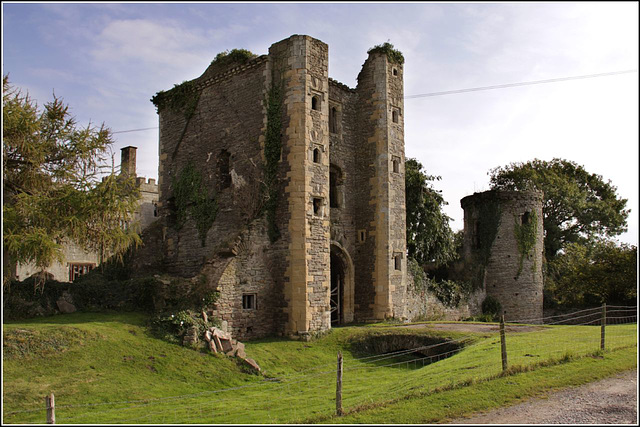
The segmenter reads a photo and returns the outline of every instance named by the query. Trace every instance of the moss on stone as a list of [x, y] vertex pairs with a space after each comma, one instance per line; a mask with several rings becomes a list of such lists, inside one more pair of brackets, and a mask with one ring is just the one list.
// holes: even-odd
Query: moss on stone
[[376, 45], [367, 51], [368, 54], [375, 53], [383, 53], [386, 55], [389, 62], [393, 63], [404, 64], [404, 57], [402, 53], [398, 50], [394, 48], [393, 44], [387, 42], [384, 43], [379, 45]]

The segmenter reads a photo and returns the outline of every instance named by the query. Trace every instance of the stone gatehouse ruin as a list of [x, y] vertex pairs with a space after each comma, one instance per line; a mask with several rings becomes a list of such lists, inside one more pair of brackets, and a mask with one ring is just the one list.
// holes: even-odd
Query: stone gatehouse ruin
[[142, 235], [145, 243], [137, 258], [139, 268], [159, 269], [175, 276], [204, 278], [220, 295], [211, 315], [220, 318], [237, 339], [251, 339], [275, 334], [303, 338], [329, 330], [333, 325], [390, 318], [409, 319], [421, 313], [415, 303], [422, 297], [413, 293], [407, 273], [405, 207], [403, 64], [384, 52], [371, 50], [358, 76], [355, 89], [328, 78], [328, 45], [309, 36], [295, 35], [272, 45], [267, 55], [215, 59], [200, 77], [159, 93], [152, 99], [158, 110], [160, 131], [159, 152], [159, 221]]

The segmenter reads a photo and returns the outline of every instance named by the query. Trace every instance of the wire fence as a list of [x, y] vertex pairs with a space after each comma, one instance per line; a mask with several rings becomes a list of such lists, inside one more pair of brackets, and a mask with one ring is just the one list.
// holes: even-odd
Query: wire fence
[[[349, 412], [414, 396], [424, 395], [498, 377], [507, 371], [516, 372], [565, 361], [572, 357], [580, 357], [623, 348], [637, 346], [637, 306], [609, 306], [534, 319], [524, 319], [500, 324], [503, 334], [492, 333], [488, 338], [472, 334], [438, 343], [359, 357], [349, 354], [344, 359], [341, 378], [341, 411]], [[62, 402], [52, 409], [44, 406], [4, 413], [4, 422], [42, 423], [53, 418], [55, 423], [72, 424], [147, 424], [196, 424], [285, 423], [327, 420], [336, 415], [336, 364], [309, 366], [305, 373], [269, 378], [243, 386], [151, 399], [66, 405]]]

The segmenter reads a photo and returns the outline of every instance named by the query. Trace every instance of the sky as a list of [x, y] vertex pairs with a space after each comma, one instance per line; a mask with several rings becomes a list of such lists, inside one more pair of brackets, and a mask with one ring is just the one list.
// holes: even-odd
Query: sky
[[[630, 209], [627, 232], [617, 237], [622, 242], [638, 245], [638, 116], [638, 39], [638, 2], [498, 3], [423, 3], [419, 2], [359, 3], [52, 3], [2, 2], [2, 71], [14, 86], [24, 89], [41, 105], [56, 95], [66, 102], [80, 125], [105, 123], [114, 133], [115, 164], [120, 164], [120, 147], [137, 146], [137, 175], [158, 178], [158, 116], [150, 98], [157, 92], [200, 76], [219, 52], [241, 47], [259, 55], [268, 53], [269, 45], [295, 34], [306, 34], [329, 44], [329, 76], [353, 88], [369, 48], [388, 41], [404, 54], [405, 123], [405, 156], [419, 160], [427, 173], [442, 178], [432, 184], [446, 199], [445, 213], [452, 218], [451, 227], [455, 231], [464, 227], [460, 198], [489, 189], [489, 172], [497, 167], [531, 160], [561, 158], [575, 162], [613, 184]], [[516, 83], [550, 80], [561, 79], [557, 82], [511, 86]], [[508, 86], [489, 90], [460, 90], [503, 85]], [[459, 92], [433, 96], [414, 96], [449, 91]], [[601, 77], [564, 79], [604, 73]]]

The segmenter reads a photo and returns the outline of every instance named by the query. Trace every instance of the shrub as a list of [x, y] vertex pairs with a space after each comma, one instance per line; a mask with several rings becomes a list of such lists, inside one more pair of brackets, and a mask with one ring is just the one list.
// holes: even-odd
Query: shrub
[[500, 303], [495, 297], [491, 296], [487, 296], [484, 300], [482, 304], [482, 313], [485, 315], [490, 315], [494, 321], [498, 321], [502, 312], [502, 308]]

